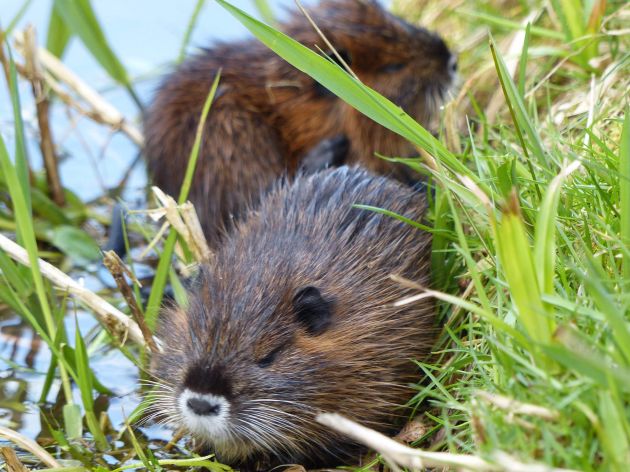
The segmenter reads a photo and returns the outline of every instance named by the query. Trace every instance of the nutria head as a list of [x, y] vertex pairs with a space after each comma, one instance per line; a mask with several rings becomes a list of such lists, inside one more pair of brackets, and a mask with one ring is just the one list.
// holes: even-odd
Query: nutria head
[[421, 379], [412, 359], [422, 359], [429, 352], [434, 336], [434, 313], [430, 302], [398, 307], [393, 304], [410, 292], [389, 278], [394, 273], [427, 284], [430, 236], [392, 217], [353, 207], [355, 202], [388, 209], [414, 220], [422, 220], [425, 204], [423, 196], [394, 181], [345, 166], [306, 177], [298, 176], [292, 184], [279, 184], [262, 201], [257, 211], [251, 214], [227, 237], [210, 265], [203, 267], [189, 295], [188, 307], [168, 310], [162, 314], [159, 332], [165, 350], [153, 360], [153, 371], [161, 386], [155, 408], [209, 447], [222, 462], [274, 465], [296, 463], [313, 466], [330, 466], [351, 462], [356, 446], [320, 426], [314, 419], [318, 412], [338, 412], [385, 433], [393, 433], [408, 413], [401, 407], [413, 396], [410, 386]]
[[[311, 12], [314, 20], [342, 57], [364, 83], [387, 97], [421, 122], [426, 122], [435, 112], [456, 76], [457, 60], [440, 36], [423, 28], [415, 26], [388, 12], [375, 0], [322, 0]], [[308, 46], [315, 44], [326, 51], [316, 32], [307, 26], [301, 13], [296, 13], [286, 31]], [[332, 60], [335, 55], [330, 53]]]

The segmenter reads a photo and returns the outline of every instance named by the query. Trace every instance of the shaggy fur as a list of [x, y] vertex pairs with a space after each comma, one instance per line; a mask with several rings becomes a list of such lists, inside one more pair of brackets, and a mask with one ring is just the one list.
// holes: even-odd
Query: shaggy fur
[[[360, 163], [376, 173], [389, 174], [406, 183], [417, 178], [407, 166], [395, 166], [374, 156], [375, 152], [389, 156], [408, 157], [415, 152], [406, 141], [362, 115], [256, 41], [218, 44], [184, 63], [163, 82], [145, 118], [146, 147], [145, 152], [154, 183], [170, 194], [178, 194], [203, 104], [216, 73], [221, 69], [222, 75], [218, 96], [210, 111], [191, 195], [211, 245], [215, 248], [232, 218], [236, 217], [281, 175], [295, 173], [304, 155], [324, 139], [341, 134], [347, 137], [350, 144], [346, 163]], [[436, 112], [444, 92], [450, 85], [453, 74], [454, 60], [445, 43], [436, 35], [410, 25], [383, 10], [375, 0], [324, 0], [311, 10], [313, 18], [338, 50], [349, 59], [351, 67], [364, 83], [388, 97], [425, 125]], [[295, 13], [282, 28], [292, 37], [309, 47], [326, 51], [326, 47], [302, 14]]]
[[158, 333], [166, 350], [153, 359], [153, 371], [160, 386], [155, 411], [182, 427], [178, 399], [184, 387], [227, 397], [230, 403], [229, 439], [214, 443], [210, 437], [201, 438], [222, 461], [257, 468], [297, 462], [310, 467], [334, 466], [356, 460], [356, 446], [314, 422], [318, 412], [337, 412], [388, 434], [394, 433], [408, 413], [403, 406], [413, 394], [410, 386], [421, 377], [412, 359], [424, 359], [430, 351], [436, 332], [433, 305], [429, 300], [395, 308], [394, 302], [410, 295], [410, 291], [388, 277], [393, 273], [427, 285], [430, 248], [430, 235], [397, 220], [375, 212], [352, 207], [357, 203], [388, 209], [413, 220], [422, 220], [426, 205], [423, 195], [393, 180], [372, 175], [362, 169], [343, 167], [277, 184], [225, 240], [211, 264], [205, 267], [189, 295], [189, 309], [172, 309], [163, 313]]

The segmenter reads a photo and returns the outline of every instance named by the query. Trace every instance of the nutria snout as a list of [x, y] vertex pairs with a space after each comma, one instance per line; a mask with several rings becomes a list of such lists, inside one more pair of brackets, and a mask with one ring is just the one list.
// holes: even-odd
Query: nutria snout
[[294, 462], [315, 468], [356, 462], [356, 445], [324, 428], [314, 420], [318, 412], [338, 412], [387, 434], [394, 433], [409, 412], [402, 406], [413, 396], [411, 386], [421, 378], [413, 359], [422, 359], [430, 352], [435, 332], [433, 305], [427, 300], [411, 305], [395, 306], [395, 302], [411, 293], [389, 277], [393, 273], [427, 285], [431, 238], [428, 234], [390, 216], [352, 206], [358, 204], [387, 209], [415, 221], [422, 220], [426, 206], [423, 194], [393, 180], [346, 166], [277, 183], [254, 210], [228, 234], [211, 263], [203, 267], [189, 295], [188, 308], [172, 308], [162, 313], [158, 332], [165, 349], [153, 359], [152, 369], [161, 386], [155, 409], [206, 445], [222, 461], [235, 465], [265, 467]]
[[[294, 174], [310, 151], [324, 140], [339, 135], [345, 135], [349, 142], [345, 164], [359, 163], [374, 172], [392, 176], [404, 182], [416, 182], [418, 177], [408, 166], [392, 164], [375, 156], [409, 157], [417, 153], [405, 140], [362, 115], [255, 40], [228, 43], [219, 43], [186, 61], [163, 81], [145, 118], [146, 147], [145, 152], [154, 183], [173, 196], [179, 192], [204, 101], [217, 71], [222, 70], [219, 91], [208, 118], [190, 198], [197, 208], [209, 243], [215, 248], [233, 220], [280, 176]], [[440, 36], [410, 24], [385, 11], [376, 0], [323, 0], [311, 10], [313, 19], [362, 81], [387, 97], [425, 125], [435, 116], [455, 73], [456, 59]], [[297, 12], [281, 27], [286, 33], [308, 47], [330, 53], [331, 61], [336, 59], [303, 15]]]

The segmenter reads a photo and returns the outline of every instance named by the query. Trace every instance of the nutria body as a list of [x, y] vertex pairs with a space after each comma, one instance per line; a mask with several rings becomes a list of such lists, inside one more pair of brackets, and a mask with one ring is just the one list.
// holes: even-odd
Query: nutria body
[[[401, 181], [408, 181], [416, 178], [407, 166], [390, 164], [376, 157], [375, 153], [397, 157], [408, 157], [416, 153], [408, 142], [365, 117], [255, 40], [238, 42], [218, 44], [185, 62], [162, 83], [145, 118], [146, 147], [145, 152], [154, 183], [170, 194], [178, 194], [204, 101], [217, 72], [221, 69], [221, 80], [217, 96], [209, 115], [191, 195], [211, 245], [215, 246], [231, 219], [253, 201], [281, 175], [294, 173], [304, 156], [324, 139], [344, 134], [350, 142], [346, 163], [360, 163], [375, 172], [393, 175]], [[425, 125], [434, 114], [453, 77], [456, 60], [440, 37], [423, 29], [415, 27], [389, 14], [374, 0], [324, 0], [310, 11], [315, 21], [363, 82], [385, 95]], [[302, 14], [295, 13], [283, 27], [287, 34], [310, 48], [328, 49]]]
[[204, 268], [190, 293], [188, 310], [173, 308], [162, 313], [159, 332], [165, 351], [153, 359], [153, 371], [161, 386], [155, 409], [208, 445], [220, 460], [230, 464], [270, 466], [295, 463], [313, 467], [333, 466], [358, 460], [356, 447], [314, 421], [318, 412], [337, 412], [385, 433], [394, 433], [409, 412], [402, 407], [413, 395], [410, 385], [418, 382], [421, 374], [411, 359], [423, 359], [431, 349], [435, 332], [433, 307], [429, 301], [397, 307], [393, 304], [411, 292], [389, 278], [392, 273], [427, 284], [430, 235], [391, 217], [368, 210], [353, 208], [354, 203], [386, 208], [413, 220], [422, 220], [425, 207], [423, 195], [391, 179], [372, 175], [363, 169], [343, 167], [296, 178], [292, 183], [278, 183], [262, 200], [256, 211], [251, 213], [225, 238], [212, 263]]

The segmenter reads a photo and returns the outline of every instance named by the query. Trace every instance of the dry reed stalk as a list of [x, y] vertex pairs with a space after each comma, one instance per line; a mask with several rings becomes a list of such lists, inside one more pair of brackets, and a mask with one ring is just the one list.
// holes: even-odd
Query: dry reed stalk
[[49, 191], [54, 202], [60, 206], [65, 205], [65, 197], [59, 173], [57, 158], [49, 121], [49, 102], [46, 90], [42, 67], [39, 60], [35, 28], [29, 25], [24, 32], [24, 53], [27, 77], [30, 82], [35, 101], [40, 137], [40, 145]]

